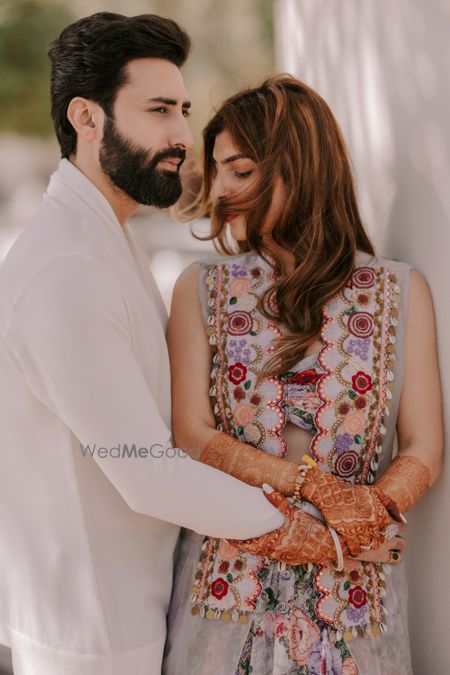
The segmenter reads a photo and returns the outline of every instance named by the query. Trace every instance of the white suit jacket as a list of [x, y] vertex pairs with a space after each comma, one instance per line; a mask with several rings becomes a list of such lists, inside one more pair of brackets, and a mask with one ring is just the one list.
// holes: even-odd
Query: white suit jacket
[[0, 269], [0, 594], [1, 642], [11, 645], [15, 675], [155, 675], [160, 672], [172, 578], [172, 556], [180, 525], [214, 536], [244, 538], [259, 535], [282, 525], [283, 516], [267, 502], [261, 491], [170, 450], [170, 380], [165, 338], [166, 315], [143, 250], [126, 226], [122, 228], [105, 196], [68, 160], [62, 160], [53, 176], [38, 213], [17, 240]]

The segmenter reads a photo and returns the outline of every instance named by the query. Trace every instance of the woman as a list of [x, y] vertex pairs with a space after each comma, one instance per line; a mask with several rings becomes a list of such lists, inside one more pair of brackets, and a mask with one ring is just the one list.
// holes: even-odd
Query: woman
[[[199, 449], [198, 459], [256, 486], [267, 483], [278, 492], [267, 495], [287, 516], [285, 528], [253, 541], [231, 543], [186, 533], [180, 543], [170, 615], [165, 673], [282, 675], [286, 673], [307, 675], [335, 674], [382, 675], [411, 673], [405, 608], [406, 597], [401, 563], [405, 544], [399, 522], [439, 475], [442, 449], [442, 417], [433, 310], [428, 287], [420, 274], [405, 264], [377, 257], [364, 229], [358, 211], [347, 153], [338, 127], [326, 103], [306, 85], [288, 76], [277, 76], [226, 101], [205, 129], [204, 183], [196, 214], [212, 213], [212, 237], [224, 257], [191, 266], [181, 276], [175, 288], [169, 332], [173, 387], [173, 425], [177, 445]], [[397, 430], [399, 453], [393, 460], [394, 435]], [[224, 494], [224, 508], [233, 496]]]

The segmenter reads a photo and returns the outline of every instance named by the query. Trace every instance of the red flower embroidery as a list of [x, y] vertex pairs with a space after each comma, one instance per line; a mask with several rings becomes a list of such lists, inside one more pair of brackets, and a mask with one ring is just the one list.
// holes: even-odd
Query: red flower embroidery
[[363, 339], [369, 337], [373, 334], [374, 330], [374, 322], [373, 318], [371, 314], [367, 312], [354, 312], [350, 317], [348, 321], [348, 329], [350, 333], [359, 338]]
[[360, 410], [365, 408], [367, 404], [367, 401], [365, 397], [361, 396], [360, 396], [356, 398], [355, 397], [354, 403], [355, 407]]
[[258, 394], [253, 394], [250, 399], [250, 403], [255, 406], [257, 406], [260, 404], [261, 400], [261, 396]]
[[243, 569], [243, 562], [239, 559], [234, 562], [234, 569], [238, 571]]
[[358, 371], [352, 378], [352, 385], [354, 390], [361, 394], [365, 394], [368, 391], [372, 389], [372, 378], [367, 374], [362, 371]]
[[228, 592], [229, 585], [227, 581], [222, 578], [216, 578], [211, 585], [211, 593], [219, 600], [226, 596]]
[[253, 277], [257, 278], [261, 276], [261, 269], [257, 267], [253, 267], [255, 268], [250, 269], [250, 273]]
[[367, 601], [367, 595], [365, 591], [359, 586], [355, 586], [354, 588], [350, 589], [349, 594], [349, 601], [354, 607], [359, 608], [365, 605]]
[[221, 561], [219, 564], [218, 569], [219, 573], [224, 574], [225, 574], [228, 572], [229, 566], [229, 562], [227, 561]]
[[247, 371], [247, 367], [240, 362], [238, 362], [228, 367], [228, 378], [233, 384], [237, 385], [244, 381], [246, 377]]
[[352, 281], [354, 286], [358, 288], [369, 288], [374, 285], [375, 281], [375, 273], [373, 269], [369, 267], [363, 267], [356, 269], [352, 277]]
[[241, 386], [236, 386], [233, 392], [234, 399], [238, 401], [239, 401], [244, 399], [246, 395], [244, 391]]
[[347, 478], [352, 476], [356, 469], [358, 461], [358, 454], [353, 451], [348, 451], [338, 456], [335, 462], [335, 468], [336, 474], [343, 478]]
[[244, 311], [237, 311], [229, 314], [228, 321], [228, 334], [235, 336], [239, 336], [247, 334], [251, 331], [253, 324], [253, 320], [251, 316], [248, 312]]
[[348, 403], [341, 403], [338, 410], [341, 415], [345, 415], [350, 411], [350, 407]]

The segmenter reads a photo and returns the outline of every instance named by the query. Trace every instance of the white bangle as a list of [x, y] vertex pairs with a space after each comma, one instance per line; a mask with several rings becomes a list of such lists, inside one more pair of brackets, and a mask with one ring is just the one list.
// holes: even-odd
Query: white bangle
[[337, 555], [337, 566], [334, 567], [336, 571], [344, 571], [344, 562], [343, 553], [339, 538], [335, 529], [328, 525], [328, 528], [332, 537], [335, 547]]

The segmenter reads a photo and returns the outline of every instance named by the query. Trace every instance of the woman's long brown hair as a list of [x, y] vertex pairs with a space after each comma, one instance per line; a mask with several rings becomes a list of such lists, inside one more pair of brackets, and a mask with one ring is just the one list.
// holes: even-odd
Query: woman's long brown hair
[[[228, 254], [253, 250], [269, 261], [275, 260], [275, 269], [279, 279], [261, 298], [261, 309], [267, 317], [275, 319], [286, 328], [285, 335], [278, 340], [276, 353], [265, 369], [266, 375], [289, 371], [303, 356], [308, 346], [320, 337], [323, 306], [344, 288], [354, 269], [356, 249], [374, 255], [374, 249], [365, 231], [359, 214], [348, 154], [340, 129], [325, 101], [310, 87], [289, 75], [279, 75], [268, 79], [259, 87], [242, 91], [226, 100], [204, 130], [204, 165], [202, 190], [194, 206], [189, 209], [189, 218], [211, 215], [211, 234], [203, 238], [213, 241], [218, 251]], [[221, 200], [215, 205], [211, 204], [210, 193], [215, 171], [213, 152], [216, 136], [226, 129], [241, 152], [257, 163], [259, 180], [244, 197]], [[272, 229], [272, 240], [294, 255], [295, 271], [283, 275], [283, 265], [261, 234], [261, 227], [271, 203], [275, 180], [281, 176], [285, 187], [286, 200], [282, 211]], [[232, 245], [227, 234], [226, 214], [245, 213], [247, 240]], [[268, 301], [274, 291], [277, 309]]]

